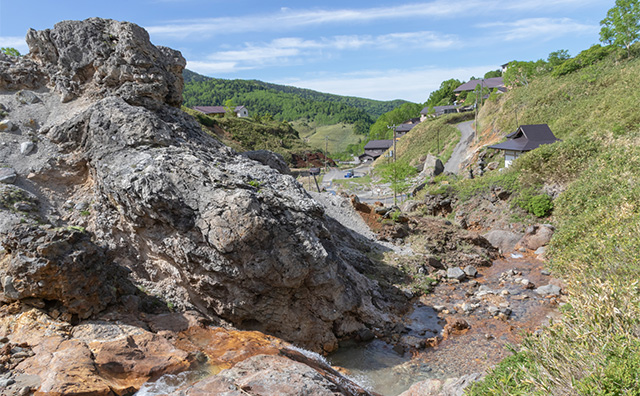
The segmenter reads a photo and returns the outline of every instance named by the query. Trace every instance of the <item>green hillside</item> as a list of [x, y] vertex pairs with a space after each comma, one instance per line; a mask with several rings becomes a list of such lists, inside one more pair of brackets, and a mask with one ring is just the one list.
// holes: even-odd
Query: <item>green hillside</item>
[[[640, 248], [640, 111], [636, 108], [640, 102], [640, 49], [637, 43], [632, 49], [633, 58], [627, 58], [626, 52], [594, 47], [567, 61], [569, 66], [560, 65], [529, 77], [530, 81], [485, 104], [479, 113], [480, 139], [487, 144], [496, 142], [496, 138], [514, 130], [517, 119], [520, 124], [547, 123], [562, 142], [544, 146], [522, 156], [507, 170], [489, 172], [482, 177], [471, 180], [452, 182], [446, 191], [464, 201], [497, 185], [511, 192], [513, 204], [544, 217], [539, 222], [551, 222], [557, 229], [547, 252], [549, 269], [566, 284], [567, 304], [562, 307], [562, 317], [537, 336], [529, 336], [513, 357], [506, 359], [482, 382], [468, 392], [472, 395], [637, 395], [640, 388]], [[547, 195], [547, 191], [556, 191], [555, 195]], [[596, 51], [603, 56], [591, 57]]]
[[[236, 104], [247, 106], [251, 112], [262, 115], [268, 113], [278, 119], [286, 121], [293, 121], [302, 118], [326, 123], [338, 123], [333, 121], [354, 123], [359, 120], [374, 121], [381, 115], [407, 102], [402, 100], [382, 101], [323, 93], [307, 89], [269, 83], [256, 80], [229, 80], [206, 77], [185, 69], [183, 75], [185, 80], [184, 105], [188, 107], [214, 105], [223, 105], [226, 100], [233, 99]], [[313, 107], [317, 106], [322, 114], [318, 117], [311, 111], [318, 110]], [[327, 102], [327, 105], [319, 105], [313, 102]], [[370, 118], [365, 118], [361, 114], [367, 114]]]

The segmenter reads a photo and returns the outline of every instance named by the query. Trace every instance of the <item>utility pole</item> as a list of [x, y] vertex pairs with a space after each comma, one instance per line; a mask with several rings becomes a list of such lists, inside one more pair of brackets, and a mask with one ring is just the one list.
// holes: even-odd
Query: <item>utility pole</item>
[[474, 142], [477, 138], [478, 128], [478, 120], [477, 116], [478, 112], [477, 105], [477, 97], [476, 95], [475, 102], [475, 106], [474, 104], [475, 110], [475, 125], [474, 138]]
[[327, 164], [328, 145], [328, 136], [325, 136], [325, 144], [324, 163], [325, 171], [328, 169]]
[[[394, 184], [397, 183], [397, 177], [396, 156], [396, 126], [395, 124], [391, 126], [387, 125], [387, 128], [389, 128], [393, 129], [393, 174]], [[395, 187], [393, 188], [394, 196], [394, 205], [397, 205], [397, 196]]]

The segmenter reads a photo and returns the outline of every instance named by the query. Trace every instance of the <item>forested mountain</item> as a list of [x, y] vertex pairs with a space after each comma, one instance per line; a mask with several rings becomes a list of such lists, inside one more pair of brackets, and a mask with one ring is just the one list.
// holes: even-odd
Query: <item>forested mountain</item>
[[281, 121], [292, 121], [302, 119], [313, 121], [321, 125], [336, 124], [341, 122], [353, 124], [356, 133], [366, 134], [370, 125], [381, 115], [407, 102], [402, 100], [386, 101], [379, 101], [368, 99], [327, 94], [311, 90], [263, 82], [255, 80], [229, 80], [206, 77], [185, 69], [184, 105], [188, 107], [211, 105], [222, 105], [228, 100], [233, 100], [234, 104], [247, 106], [252, 114], [264, 115], [268, 114]]

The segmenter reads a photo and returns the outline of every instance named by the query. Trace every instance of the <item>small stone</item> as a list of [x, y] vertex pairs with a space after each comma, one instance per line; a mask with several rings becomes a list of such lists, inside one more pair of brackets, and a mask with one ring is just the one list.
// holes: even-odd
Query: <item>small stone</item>
[[20, 201], [21, 202], [16, 202], [14, 205], [14, 209], [20, 212], [30, 212], [34, 210], [34, 208], [32, 204], [28, 202]]
[[522, 285], [527, 289], [533, 289], [535, 288], [535, 284], [529, 280], [527, 279], [523, 279], [521, 282]]
[[25, 104], [32, 104], [40, 102], [40, 100], [36, 94], [30, 91], [26, 91], [23, 90], [19, 91], [15, 94], [16, 98], [20, 103]]
[[458, 267], [453, 267], [448, 269], [447, 270], [447, 278], [452, 279], [454, 279], [459, 281], [463, 280], [466, 276], [465, 272], [461, 269]]
[[561, 288], [558, 286], [551, 284], [550, 284], [543, 286], [539, 287], [534, 291], [539, 295], [545, 297], [558, 296], [561, 292]]
[[434, 305], [433, 308], [436, 312], [442, 312], [444, 311], [446, 307], [442, 305]]
[[493, 336], [489, 334], [485, 334], [485, 338], [488, 340], [490, 340], [494, 339], [494, 336]]
[[8, 184], [12, 184], [16, 182], [17, 176], [15, 169], [11, 168], [0, 168], [0, 183]]
[[507, 289], [503, 289], [500, 293], [501, 295], [506, 296], [510, 294], [510, 293]]
[[478, 273], [477, 269], [473, 266], [470, 265], [464, 268], [464, 272], [468, 277], [472, 278], [476, 277], [477, 273]]
[[74, 206], [74, 209], [78, 211], [82, 211], [86, 210], [89, 206], [90, 205], [86, 202], [80, 202]]
[[32, 151], [35, 147], [34, 143], [29, 141], [21, 143], [20, 150], [23, 155], [27, 155], [32, 152]]
[[369, 329], [367, 328], [362, 328], [358, 333], [358, 338], [363, 342], [372, 341], [375, 337], [374, 333]]
[[500, 310], [498, 307], [494, 306], [490, 306], [488, 307], [487, 308], [488, 313], [493, 316], [497, 315]]
[[481, 285], [475, 295], [477, 296], [475, 297], [482, 297], [489, 294], [495, 294], [495, 291], [491, 290], [488, 286], [484, 285]]
[[541, 275], [548, 276], [550, 276], [550, 272], [547, 270], [541, 270]]
[[15, 380], [11, 378], [7, 378], [9, 379], [0, 379], [0, 389], [5, 388], [11, 385], [15, 384]]
[[15, 126], [14, 125], [10, 120], [4, 120], [0, 121], [0, 132], [7, 132], [13, 130]]

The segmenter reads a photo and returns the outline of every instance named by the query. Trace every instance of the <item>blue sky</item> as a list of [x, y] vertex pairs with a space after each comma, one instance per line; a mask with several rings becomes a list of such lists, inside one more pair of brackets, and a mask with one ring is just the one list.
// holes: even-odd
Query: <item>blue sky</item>
[[208, 76], [231, 79], [254, 79], [312, 89], [324, 92], [383, 100], [403, 99], [421, 103], [446, 79], [455, 78], [466, 81], [472, 76], [480, 76], [511, 60], [537, 60], [558, 49], [567, 49], [572, 56], [599, 41], [599, 23], [615, 0], [498, 0], [360, 1], [264, 1], [247, 0], [225, 1], [177, 0], [102, 1], [0, 0], [0, 46], [14, 46], [22, 53], [29, 52], [23, 38], [30, 27], [38, 30], [50, 28], [60, 20], [99, 17], [130, 21], [148, 29], [153, 43], [180, 50], [188, 63], [187, 68]]

